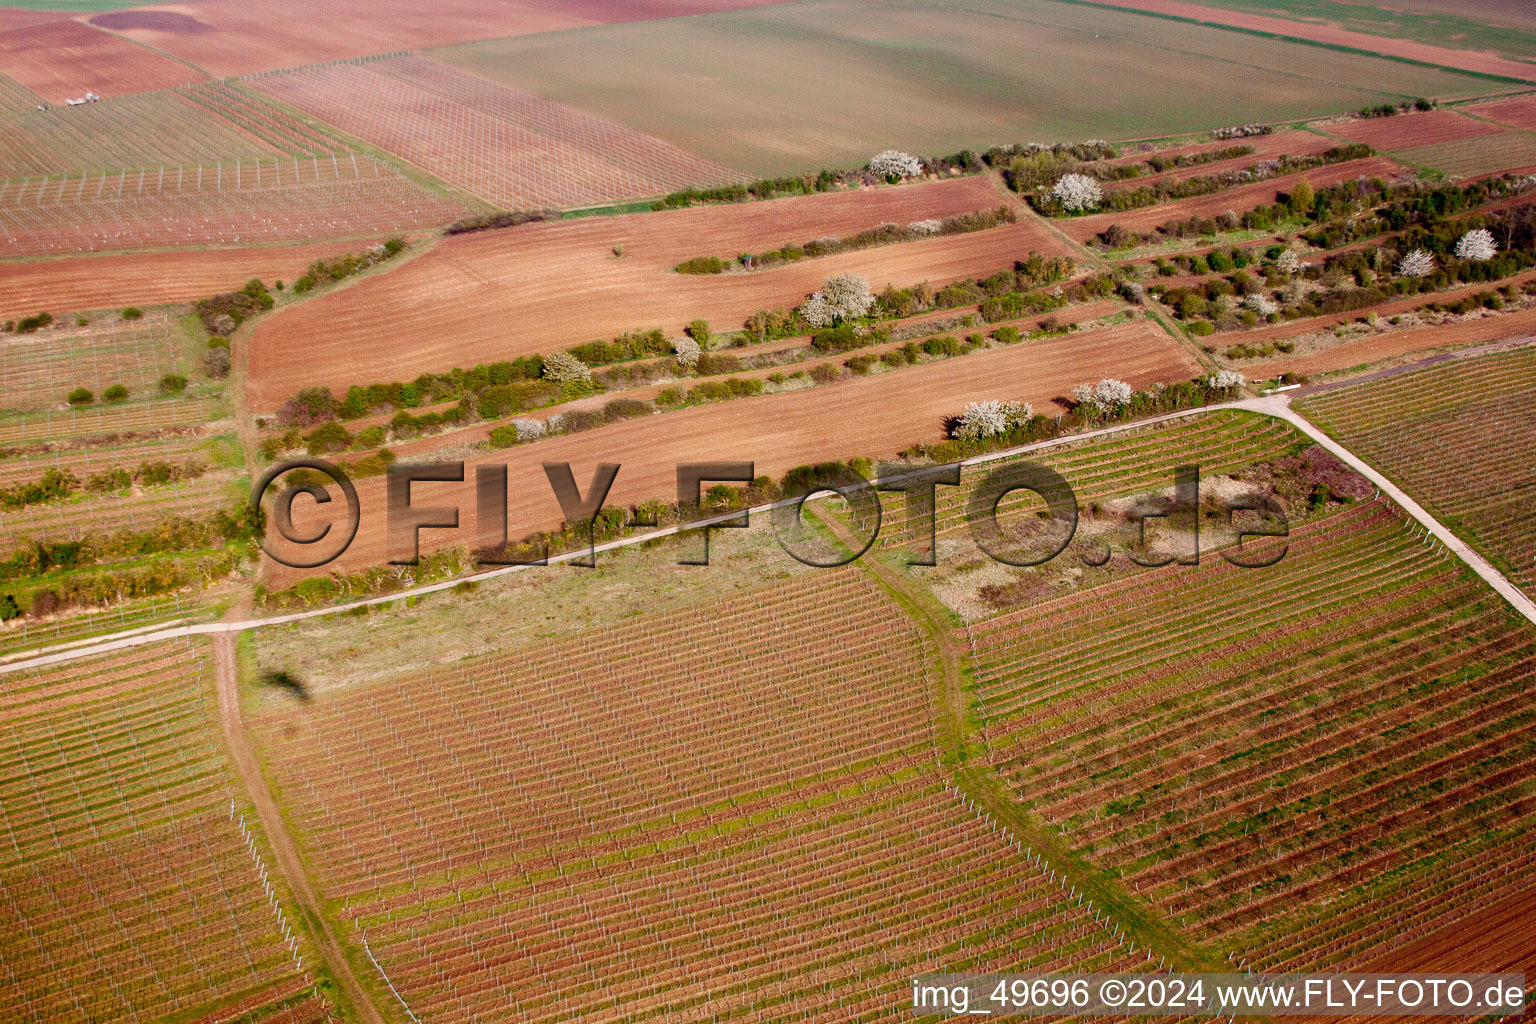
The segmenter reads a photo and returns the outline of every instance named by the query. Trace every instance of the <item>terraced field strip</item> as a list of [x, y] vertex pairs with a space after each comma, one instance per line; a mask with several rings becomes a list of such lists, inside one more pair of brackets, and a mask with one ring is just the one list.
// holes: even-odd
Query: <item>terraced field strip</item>
[[[1289, 454], [1306, 442], [1293, 429], [1279, 420], [1231, 410], [1214, 410], [1116, 434], [1112, 442], [1097, 438], [1062, 444], [1024, 454], [1019, 460], [1045, 465], [1064, 476], [1081, 504], [1171, 488], [1177, 465], [1199, 465], [1203, 478], [1229, 472]], [[938, 488], [936, 528], [941, 536], [964, 532], [970, 520], [966, 502], [985, 476], [1014, 460], [1002, 459], [965, 465], [960, 486]], [[1011, 494], [997, 507], [1000, 520], [1022, 505], [1026, 498]]]
[[[400, 883], [422, 873], [452, 870], [530, 846], [557, 843], [734, 800], [843, 764], [928, 748], [931, 694], [921, 636], [874, 595], [855, 573], [748, 592], [722, 608], [667, 614], [646, 623], [578, 634], [551, 645], [489, 657], [315, 700], [299, 733], [289, 735], [287, 714], [256, 722], [258, 733], [274, 752], [278, 786], [302, 811], [321, 866], [318, 881], [337, 899]], [[403, 785], [399, 765], [411, 763], [410, 786]], [[415, 724], [407, 735], [397, 728], [404, 715]]]
[[1035, 864], [1024, 847], [949, 791], [931, 767], [851, 772], [786, 793], [778, 803], [739, 817], [724, 809], [691, 822], [686, 830], [644, 828], [625, 837], [631, 845], [604, 855], [527, 856], [468, 875], [416, 879], [411, 888], [354, 904], [359, 926], [416, 1013], [438, 1020], [468, 1021], [511, 1006], [522, 1021], [600, 1018], [706, 1020], [731, 1015], [755, 1020], [884, 1019], [905, 993], [911, 974], [933, 970], [1129, 970], [1147, 966], [1071, 888]]
[[[1466, 568], [1383, 499], [1364, 502], [1292, 531], [1285, 560], [1264, 571], [1247, 571], [1209, 558], [1200, 566], [1143, 573], [972, 626], [974, 662], [989, 748], [1027, 806], [1056, 824], [1072, 842], [1206, 941], [1285, 969], [1360, 966], [1405, 940], [1401, 926], [1426, 931], [1475, 914], [1529, 883], [1524, 872], [1504, 870], [1526, 853], [1515, 841], [1536, 821], [1536, 632]], [[1497, 873], [1491, 884], [1468, 887], [1466, 898], [1427, 903], [1423, 892], [1465, 884], [1463, 867], [1474, 862]], [[1327, 942], [1294, 944], [1288, 936], [1307, 931], [1328, 935]], [[1340, 903], [1362, 908], [1358, 916], [1339, 915]]]
[[748, 180], [746, 176], [627, 127], [539, 97], [519, 92], [423, 57], [408, 55], [389, 59], [337, 63], [255, 76], [250, 81], [255, 87], [389, 151], [499, 206], [516, 209], [578, 206]]
[[0, 421], [0, 444], [13, 444], [19, 441], [45, 441], [52, 438], [89, 437], [104, 434], [119, 434], [132, 430], [152, 430], [207, 422], [227, 415], [222, 398], [170, 398], [162, 401], [99, 406], [81, 409], [52, 410], [6, 417]]
[[1490, 560], [1528, 595], [1536, 596], [1536, 463], [1531, 459], [1533, 417], [1536, 413], [1536, 349], [1527, 348], [1485, 355], [1314, 396], [1299, 403], [1297, 409], [1396, 482]]
[[154, 394], [160, 378], [168, 373], [187, 370], [177, 351], [177, 338], [171, 323], [165, 315], [153, 314], [137, 321], [109, 321], [87, 328], [67, 328], [26, 335], [7, 335], [0, 339], [0, 404], [7, 410], [38, 410], [60, 407], [71, 390], [83, 386], [99, 396], [111, 384], [123, 384], [134, 395]]
[[30, 179], [0, 184], [0, 256], [17, 257], [151, 247], [248, 244], [386, 235], [446, 224], [466, 212], [465, 206], [412, 181], [390, 166], [365, 157], [334, 154], [330, 157], [277, 157], [268, 162], [187, 165], [67, 178]]
[[0, 821], [6, 841], [0, 849], [0, 927], [7, 936], [6, 970], [0, 973], [0, 999], [17, 1021], [124, 1020], [174, 1015], [180, 1019], [321, 1020], [330, 1017], [261, 864], [260, 854], [239, 827], [227, 764], [215, 741], [210, 664], [201, 641], [184, 640], [141, 648], [132, 654], [15, 676], [0, 697]]

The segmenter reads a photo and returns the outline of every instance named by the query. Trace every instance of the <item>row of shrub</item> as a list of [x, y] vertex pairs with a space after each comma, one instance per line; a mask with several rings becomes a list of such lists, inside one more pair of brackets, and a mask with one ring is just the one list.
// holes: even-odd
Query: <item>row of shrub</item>
[[194, 461], [178, 464], [162, 460], [148, 460], [133, 468], [117, 467], [87, 476], [83, 483], [71, 470], [53, 468], [46, 471], [38, 480], [0, 486], [0, 509], [14, 510], [28, 506], [66, 498], [82, 489], [92, 493], [107, 493], [124, 489], [136, 483], [142, 486], [156, 486], [200, 478], [207, 470], [201, 462]]
[[126, 529], [104, 534], [90, 534], [78, 539], [51, 542], [29, 541], [22, 544], [8, 557], [0, 561], [0, 583], [40, 576], [52, 572], [70, 572], [112, 562], [161, 554], [207, 549], [259, 537], [266, 526], [262, 513], [242, 505], [231, 511], [221, 510], [204, 517], [169, 517], [146, 529]]
[[[185, 390], [188, 382], [185, 376], [177, 374], [166, 374], [159, 380], [158, 389], [161, 394], [168, 395], [180, 394]], [[79, 387], [70, 391], [66, 397], [67, 404], [76, 407], [92, 405], [96, 400], [96, 396], [89, 388]], [[118, 404], [127, 400], [130, 396], [129, 388], [119, 383], [110, 385], [102, 391], [101, 400], [110, 404]]]
[[919, 221], [904, 226], [891, 223], [882, 224], [843, 238], [825, 237], [785, 245], [777, 249], [754, 254], [744, 252], [733, 261], [711, 256], [693, 257], [677, 265], [675, 271], [684, 274], [719, 274], [737, 265], [747, 269], [762, 269], [791, 262], [934, 237], [979, 231], [1015, 222], [1016, 214], [1010, 206], [1000, 206], [995, 209], [974, 211], [931, 221]]
[[514, 227], [535, 222], [560, 220], [563, 215], [559, 210], [549, 209], [527, 211], [500, 211], [466, 216], [454, 222], [444, 229], [444, 235], [453, 235]]
[[158, 560], [149, 564], [105, 572], [72, 576], [65, 582], [39, 588], [24, 596], [9, 592], [0, 595], [0, 623], [25, 616], [37, 619], [76, 608], [102, 607], [129, 600], [162, 595], [192, 587], [205, 588], [228, 576], [240, 563], [241, 555], [232, 548], [196, 557]]
[[316, 260], [294, 283], [293, 290], [295, 294], [304, 294], [318, 287], [337, 282], [393, 257], [406, 247], [404, 239], [396, 237], [355, 253], [348, 253], [329, 259]]

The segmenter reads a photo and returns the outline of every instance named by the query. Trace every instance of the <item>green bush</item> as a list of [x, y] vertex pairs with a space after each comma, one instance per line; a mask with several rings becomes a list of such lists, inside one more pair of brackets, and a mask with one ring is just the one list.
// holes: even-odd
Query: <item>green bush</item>
[[177, 374], [166, 374], [159, 381], [159, 390], [164, 394], [181, 394], [185, 389], [188, 382], [185, 376]]
[[137, 307], [126, 307], [121, 312], [121, 316], [123, 320], [136, 320], [141, 319], [144, 315], [144, 311]]
[[350, 446], [352, 439], [351, 433], [339, 422], [332, 421], [323, 424], [305, 435], [306, 448], [310, 455], [320, 455], [343, 450]]
[[55, 318], [49, 313], [45, 311], [29, 317], [25, 317], [16, 323], [16, 330], [20, 333], [30, 333], [52, 324]]
[[1202, 320], [1189, 325], [1188, 329], [1190, 334], [1202, 337], [1212, 335], [1215, 331], [1215, 326], [1209, 321]]
[[488, 436], [491, 449], [500, 449], [515, 446], [518, 442], [518, 432], [516, 427], [508, 425], [493, 428]]
[[1022, 340], [1022, 334], [1018, 329], [1010, 325], [1004, 325], [995, 329], [992, 333], [992, 338], [1000, 343], [1009, 345], [1017, 343]]
[[105, 389], [102, 396], [103, 400], [109, 403], [116, 404], [124, 402], [129, 396], [128, 388], [120, 383], [111, 385]]
[[80, 406], [92, 404], [94, 401], [94, 394], [88, 389], [81, 387], [73, 390], [68, 394], [67, 399], [68, 404], [72, 406]]
[[722, 273], [730, 266], [730, 262], [714, 256], [702, 256], [688, 259], [677, 265], [675, 271], [681, 274], [704, 275], [718, 274]]
[[837, 353], [849, 351], [860, 346], [860, 342], [851, 323], [816, 331], [811, 337], [811, 347], [818, 352]]

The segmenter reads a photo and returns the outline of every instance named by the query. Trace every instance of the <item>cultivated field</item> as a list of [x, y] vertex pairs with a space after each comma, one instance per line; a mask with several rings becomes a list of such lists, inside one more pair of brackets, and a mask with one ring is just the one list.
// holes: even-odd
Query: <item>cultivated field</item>
[[236, 797], [228, 764], [218, 744], [211, 665], [202, 646], [183, 640], [8, 678], [0, 704], [7, 754], [0, 776], [0, 816], [9, 840], [0, 856], [0, 925], [6, 937], [0, 996], [12, 1021], [168, 1019], [313, 1022], [333, 1019], [306, 963], [307, 952], [291, 940], [282, 895], [267, 879], [261, 847], [244, 830], [243, 800]]
[[[1267, 570], [1243, 570], [1213, 558], [1198, 566], [1143, 572], [990, 620], [969, 630], [990, 757], [1012, 780], [1020, 800], [1197, 938], [1271, 970], [1359, 968], [1455, 921], [1475, 930], [1480, 916], [1532, 885], [1526, 837], [1536, 808], [1530, 782], [1536, 743], [1530, 726], [1536, 633], [1453, 557], [1431, 545], [1385, 501], [1368, 499], [1292, 531], [1284, 561]], [[1432, 958], [1395, 969], [1438, 968]]]
[[0, 31], [0, 63], [7, 76], [52, 104], [62, 104], [69, 98], [83, 97], [88, 91], [107, 98], [160, 89], [206, 80], [207, 76], [191, 66], [75, 20], [57, 19]]
[[232, 289], [255, 277], [270, 283], [276, 281], [293, 282], [313, 261], [335, 257], [376, 241], [372, 238], [364, 242], [353, 241], [220, 249], [188, 249], [172, 252], [117, 253], [67, 258], [31, 260], [0, 265], [0, 320], [18, 319], [44, 309], [58, 314], [188, 302]]
[[254, 78], [253, 84], [263, 91], [389, 151], [503, 208], [567, 208], [745, 180], [744, 176], [614, 122], [501, 86], [415, 55], [390, 59], [332, 64]]
[[1520, 97], [1467, 107], [1467, 112], [1525, 130], [1536, 130], [1536, 96], [1527, 95]]
[[467, 212], [463, 205], [411, 180], [390, 165], [354, 153], [321, 157], [293, 157], [238, 164], [206, 164], [0, 183], [0, 257], [18, 257], [157, 247], [307, 242], [318, 239], [375, 237], [439, 226]]
[[88, 327], [0, 337], [0, 407], [7, 411], [61, 409], [69, 392], [79, 386], [98, 394], [111, 384], [122, 383], [134, 394], [154, 393], [157, 382], [166, 374], [190, 370], [178, 344], [179, 336], [165, 315], [151, 315], [137, 321], [107, 319]]
[[1364, 143], [1380, 151], [1391, 151], [1459, 141], [1497, 133], [1498, 127], [1448, 109], [1438, 109], [1425, 112], [1404, 114], [1390, 117], [1365, 119], [1341, 125], [1327, 125], [1328, 133], [1353, 142]]
[[[1347, 47], [1445, 67], [1462, 69], [1482, 75], [1499, 76], [1536, 82], [1536, 72], [1529, 63], [1465, 49], [1453, 49], [1409, 38], [1393, 38], [1397, 33], [1382, 35], [1360, 33], [1326, 24], [1318, 24], [1172, 0], [1105, 0], [1114, 6], [1195, 21], [1229, 26], [1253, 32], [1270, 33], [1317, 42], [1332, 47]], [[1431, 38], [1438, 41], [1450, 33], [1438, 24]]]
[[[730, 598], [386, 681], [323, 691], [302, 712], [276, 694], [267, 700], [257, 731], [278, 768], [279, 784], [303, 815], [303, 839], [325, 865], [323, 880], [415, 1012], [453, 1021], [511, 1008], [525, 1021], [625, 1013], [645, 1018], [747, 1011], [755, 1020], [859, 1013], [884, 1005], [880, 994], [915, 970], [1129, 962], [1102, 925], [942, 783], [931, 767], [935, 680], [922, 634], [855, 569], [739, 591]], [[537, 729], [520, 730], [530, 707], [541, 708]], [[407, 733], [394, 727], [401, 713], [418, 723]], [[603, 985], [570, 985], [573, 978], [607, 980]]]
[[476, 0], [445, 0], [427, 7], [401, 0], [345, 0], [318, 5], [296, 0], [272, 0], [257, 8], [239, 0], [203, 0], [195, 5], [144, 6], [94, 15], [90, 22], [179, 57], [222, 77], [474, 39], [556, 31], [576, 26], [682, 16], [752, 5], [764, 0], [527, 0], [514, 4], [487, 5]]
[[859, 165], [888, 145], [931, 154], [1007, 142], [1139, 137], [1203, 130], [1230, 124], [1315, 117], [1418, 95], [1448, 97], [1483, 91], [1490, 84], [1476, 79], [1313, 47], [1049, 0], [915, 3], [911, 0], [811, 0], [691, 18], [494, 40], [431, 52], [430, 56], [491, 79], [625, 124], [729, 167], [763, 175]]
[[888, 283], [906, 287], [927, 279], [936, 286], [963, 276], [990, 273], [1034, 252], [1065, 253], [1066, 245], [1042, 224], [1028, 219], [1000, 227], [800, 261], [748, 274], [678, 275], [671, 269], [690, 256], [752, 252], [827, 235], [847, 235], [888, 221], [901, 224], [997, 206], [1006, 200], [986, 179], [978, 177], [741, 204], [547, 223], [444, 239], [434, 250], [389, 273], [306, 304], [304, 311], [271, 317], [252, 332], [249, 392], [253, 411], [271, 411], [304, 387], [414, 379], [418, 374], [563, 348], [637, 327], [659, 326], [675, 337], [692, 318], [706, 318], [720, 330], [736, 329], [748, 315], [761, 308], [797, 305], [827, 277], [846, 270], [864, 275], [878, 292]]
[[1457, 177], [1471, 177], [1502, 171], [1528, 171], [1536, 167], [1536, 136], [1525, 132], [1504, 132], [1494, 135], [1484, 136], [1468, 141], [1437, 144], [1400, 150], [1393, 153], [1394, 159], [1409, 166], [1426, 168]]
[[1470, 358], [1384, 380], [1348, 387], [1305, 400], [1304, 413], [1386, 474], [1473, 545], [1529, 593], [1536, 594], [1536, 467], [1532, 463], [1530, 424], [1536, 398], [1530, 387], [1536, 373], [1536, 351], [1527, 348]]
[[[704, 460], [755, 460], [756, 472], [777, 477], [798, 465], [833, 458], [890, 456], [914, 443], [940, 441], [945, 417], [957, 414], [968, 402], [999, 398], [1028, 401], [1043, 412], [1082, 381], [1114, 376], [1138, 387], [1188, 379], [1200, 371], [1192, 357], [1157, 325], [1141, 319], [1116, 327], [1042, 340], [797, 391], [690, 407], [473, 457], [466, 469], [466, 483], [422, 486], [423, 499], [464, 508], [460, 529], [425, 531], [422, 536], [423, 552], [453, 543], [474, 546], [475, 465], [507, 464], [512, 481], [538, 481], [538, 486], [513, 486], [508, 508], [512, 537], [559, 525], [562, 517], [551, 492], [543, 484], [541, 462], [569, 460], [582, 480], [596, 461], [623, 464], [610, 496], [610, 504], [625, 505], [674, 496], [677, 463]], [[331, 568], [350, 571], [385, 562], [384, 482], [375, 478], [357, 481], [363, 519], [356, 541]], [[453, 450], [484, 438], [487, 426], [395, 446], [402, 459], [429, 450]], [[265, 567], [275, 585], [290, 585], [304, 574], [269, 563]], [[314, 525], [302, 502], [295, 505], [295, 522], [304, 530]]]

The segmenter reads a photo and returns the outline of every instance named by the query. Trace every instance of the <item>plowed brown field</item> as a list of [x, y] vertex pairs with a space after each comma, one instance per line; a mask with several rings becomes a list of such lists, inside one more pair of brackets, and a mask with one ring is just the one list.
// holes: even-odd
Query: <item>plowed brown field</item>
[[314, 261], [363, 248], [369, 240], [255, 248], [193, 250], [88, 256], [0, 264], [0, 321], [44, 310], [59, 314], [89, 310], [190, 301], [239, 287], [252, 277], [260, 277], [270, 285], [276, 278], [290, 282]]
[[1355, 32], [1335, 27], [1203, 6], [1174, 0], [1099, 0], [1107, 5], [1269, 33], [1294, 39], [1302, 39], [1420, 61], [1439, 66], [1456, 68], [1528, 81], [1536, 81], [1536, 66], [1477, 51], [1444, 48], [1403, 39]]
[[138, 7], [94, 15], [89, 21], [197, 64], [220, 77], [465, 41], [544, 32], [589, 25], [649, 20], [763, 5], [774, 0], [513, 0], [489, 5], [481, 0], [442, 0], [428, 5], [401, 0], [340, 0], [319, 4], [298, 0], [271, 0], [258, 5], [239, 0], [204, 0], [194, 3]]
[[1326, 127], [1330, 133], [1353, 142], [1365, 143], [1378, 150], [1389, 151], [1462, 140], [1498, 133], [1498, 127], [1445, 109], [1366, 120]]
[[1412, 353], [1447, 347], [1456, 347], [1512, 339], [1536, 333], [1536, 308], [1452, 324], [1392, 331], [1347, 342], [1319, 351], [1242, 367], [1243, 372], [1255, 380], [1273, 377], [1279, 373], [1299, 373], [1313, 375], [1383, 362]]
[[1517, 98], [1493, 102], [1467, 108], [1469, 113], [1488, 118], [1510, 126], [1527, 130], [1536, 130], [1536, 96], [1525, 96]]
[[194, 68], [106, 32], [72, 20], [55, 20], [0, 32], [0, 65], [6, 75], [57, 105], [91, 91], [105, 98], [205, 81], [207, 77]]
[[1319, 188], [1360, 177], [1380, 177], [1391, 179], [1407, 173], [1391, 160], [1379, 157], [1328, 166], [1165, 204], [1068, 219], [1059, 223], [1074, 240], [1086, 241], [1113, 223], [1130, 230], [1147, 232], [1171, 220], [1183, 220], [1193, 216], [1212, 217], [1228, 211], [1239, 214], [1274, 201], [1304, 179]]
[[[1116, 327], [1030, 343], [799, 391], [701, 406], [554, 438], [481, 456], [466, 466], [466, 483], [418, 484], [413, 500], [419, 506], [456, 505], [462, 510], [459, 530], [432, 530], [422, 533], [422, 550], [475, 542], [474, 465], [503, 463], [509, 467], [511, 536], [558, 525], [563, 517], [539, 465], [547, 461], [569, 461], [584, 491], [597, 461], [622, 464], [608, 504], [631, 504], [651, 498], [675, 499], [676, 463], [721, 460], [753, 460], [757, 473], [778, 475], [802, 463], [861, 455], [888, 456], [914, 443], [941, 439], [943, 417], [960, 412], [969, 402], [993, 398], [1023, 399], [1048, 412], [1051, 402], [1085, 380], [1116, 376], [1138, 387], [1190, 378], [1200, 369], [1191, 357], [1152, 321], [1142, 320]], [[357, 537], [345, 555], [326, 569], [350, 571], [385, 561], [384, 480], [374, 477], [356, 482], [364, 517]], [[397, 447], [402, 457], [484, 440], [484, 426]], [[267, 561], [265, 569], [273, 586], [286, 586], [307, 575]], [[295, 524], [301, 532], [315, 525], [314, 506], [303, 499], [295, 503]]]
[[973, 178], [717, 207], [557, 222], [445, 239], [434, 251], [393, 271], [305, 304], [301, 312], [276, 316], [258, 326], [250, 340], [250, 397], [253, 411], [271, 411], [302, 388], [412, 379], [421, 373], [551, 351], [634, 328], [659, 326], [675, 334], [694, 317], [708, 318], [717, 330], [734, 329], [757, 308], [798, 304], [829, 275], [849, 270], [867, 276], [873, 288], [948, 280], [992, 271], [1036, 251], [1064, 253], [1062, 241], [1032, 218], [991, 230], [862, 250], [747, 274], [680, 276], [671, 269], [687, 257], [756, 251], [827, 235], [843, 235], [887, 221], [902, 223], [996, 206], [1005, 201], [985, 178]]

